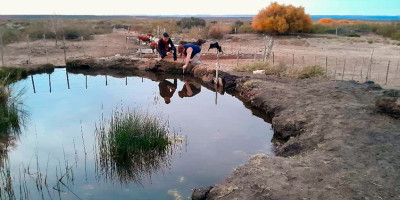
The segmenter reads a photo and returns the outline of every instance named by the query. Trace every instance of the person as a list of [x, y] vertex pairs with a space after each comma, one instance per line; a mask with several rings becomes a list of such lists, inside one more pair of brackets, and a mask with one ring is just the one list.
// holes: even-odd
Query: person
[[171, 81], [164, 80], [159, 83], [160, 96], [164, 98], [165, 103], [168, 104], [171, 102], [171, 98], [173, 95], [177, 87], [177, 79], [174, 79], [174, 83], [169, 82]]
[[175, 62], [177, 59], [177, 55], [176, 48], [169, 36], [168, 33], [163, 33], [163, 37], [159, 40], [158, 45], [158, 51], [162, 59], [163, 59], [167, 56], [171, 54], [171, 51], [173, 51], [173, 57]]
[[185, 64], [183, 67], [183, 71], [184, 73], [190, 61], [193, 64], [198, 64], [201, 54], [201, 49], [199, 46], [192, 44], [186, 44], [184, 45], [179, 45], [178, 48], [178, 52], [183, 55], [186, 56], [185, 63]]
[[178, 93], [179, 97], [183, 98], [186, 97], [192, 97], [200, 93], [201, 89], [201, 85], [197, 83], [193, 82], [194, 83], [185, 82], [185, 83], [182, 89]]

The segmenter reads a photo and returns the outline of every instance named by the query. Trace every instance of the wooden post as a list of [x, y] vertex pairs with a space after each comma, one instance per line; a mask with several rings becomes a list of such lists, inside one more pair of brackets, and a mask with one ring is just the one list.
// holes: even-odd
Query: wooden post
[[264, 50], [263, 61], [264, 63], [266, 58], [267, 52], [267, 48], [266, 39], [264, 39]]
[[336, 82], [336, 72], [337, 74], [338, 60], [336, 56], [336, 63], [334, 73], [334, 79]]
[[294, 54], [292, 54], [292, 66], [294, 66]]
[[31, 74], [31, 79], [34, 93], [36, 93], [35, 85], [34, 80], [32, 75]]
[[105, 43], [104, 42], [104, 37], [102, 41], [103, 51], [103, 57], [105, 57], [106, 51]]
[[0, 32], [0, 50], [1, 56], [2, 66], [5, 66], [4, 59], [4, 51], [3, 42], [2, 35]]
[[254, 54], [253, 61], [254, 63], [256, 59], [257, 50]]
[[216, 69], [216, 73], [214, 82], [218, 87], [218, 80], [219, 66], [219, 52], [217, 49], [217, 58]]
[[[237, 68], [239, 65], [239, 58], [240, 44], [237, 52]], [[264, 60], [265, 62], [265, 58], [264, 56]]]
[[355, 63], [353, 68], [352, 79], [353, 80], [354, 80], [355, 70], [357, 63]]
[[84, 42], [84, 38], [85, 37], [81, 36], [81, 49], [83, 50], [84, 58], [86, 56], [85, 49], [84, 50], [84, 45], [83, 40]]
[[327, 76], [328, 71], [327, 73], [328, 68], [327, 70], [328, 66], [328, 57], [326, 55], [326, 66], [325, 73], [325, 77], [327, 77]]
[[141, 60], [142, 58], [142, 51], [141, 46], [141, 42], [139, 39], [139, 56]]
[[63, 43], [64, 57], [65, 64], [67, 64], [66, 48], [65, 39], [64, 35], [63, 34]]
[[344, 60], [343, 70], [342, 75], [342, 80], [341, 78], [342, 82], [344, 80], [344, 76], [346, 64], [346, 57]]
[[108, 82], [107, 75], [105, 75], [106, 87], [108, 84]]
[[272, 53], [273, 61], [273, 66], [274, 64], [275, 58], [274, 53], [273, 51]]
[[127, 78], [126, 76], [125, 80], [126, 86], [128, 83]]
[[314, 64], [316, 65], [317, 61], [317, 56], [315, 56], [315, 60]]
[[70, 89], [69, 76], [68, 72], [66, 71], [67, 85], [68, 89]]
[[398, 61], [396, 70], [395, 79], [397, 79], [398, 72], [399, 64], [400, 61]]
[[366, 79], [369, 80], [367, 79], [371, 78], [372, 64], [373, 59], [372, 61], [374, 50], [375, 49], [372, 49], [370, 57], [368, 71], [367, 70], [367, 75]]
[[46, 55], [46, 62], [49, 63], [48, 54], [47, 46], [46, 37], [44, 33], [43, 35], [44, 43]]
[[389, 72], [390, 64], [391, 61], [389, 60], [387, 69], [386, 78], [385, 85], [387, 85], [388, 81], [388, 76]]
[[360, 81], [362, 81], [363, 77], [363, 68], [365, 64], [365, 59], [363, 59], [360, 71]]
[[85, 82], [86, 90], [88, 87], [87, 75], [85, 75]]
[[29, 35], [27, 35], [27, 39], [28, 53], [28, 60], [27, 64], [30, 64], [31, 63], [30, 58], [31, 49], [30, 46], [30, 42]]
[[303, 55], [302, 58], [303, 66], [305, 63], [305, 57]]
[[51, 83], [51, 76], [52, 75], [48, 74], [49, 83], [49, 87], [50, 93], [52, 92]]

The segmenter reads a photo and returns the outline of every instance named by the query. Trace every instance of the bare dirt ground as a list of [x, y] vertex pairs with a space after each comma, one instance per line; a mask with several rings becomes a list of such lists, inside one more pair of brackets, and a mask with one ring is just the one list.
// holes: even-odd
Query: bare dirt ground
[[[328, 74], [331, 79], [341, 80], [344, 68], [344, 80], [350, 80], [365, 81], [366, 74], [372, 49], [374, 50], [371, 75], [373, 80], [381, 84], [385, 84], [388, 62], [390, 62], [387, 87], [393, 88], [400, 87], [400, 73], [399, 69], [400, 53], [399, 41], [394, 41], [377, 36], [372, 35], [359, 38], [339, 37], [337, 38], [332, 35], [312, 35], [299, 37], [293, 36], [284, 36], [276, 37], [273, 50], [274, 54], [274, 64], [289, 67], [293, 65], [293, 54], [294, 56], [294, 67], [308, 65], [313, 65], [318, 64], [325, 68], [327, 58], [328, 62]], [[125, 30], [114, 30], [112, 34], [100, 35], [94, 36], [94, 40], [82, 41], [66, 41], [67, 50], [67, 58], [75, 58], [84, 56], [99, 57], [105, 57], [117, 54], [132, 54], [137, 52], [139, 46], [134, 40], [130, 40], [126, 43], [125, 35], [137, 36], [139, 33], [129, 33]], [[28, 55], [29, 50], [27, 42], [23, 41], [5, 46], [4, 51], [5, 51], [4, 58], [7, 66], [27, 64], [26, 63], [29, 58], [32, 64], [41, 64], [50, 63], [56, 65], [65, 65], [64, 61], [63, 46], [61, 40], [55, 48], [55, 40], [47, 40], [46, 43], [42, 40], [38, 40], [30, 42], [31, 51]], [[224, 39], [219, 40], [225, 54], [236, 55], [239, 49], [240, 55], [247, 55], [245, 59], [226, 59], [220, 61], [221, 69], [225, 71], [231, 71], [233, 67], [242, 65], [262, 59], [264, 52], [264, 41], [262, 35], [250, 34], [237, 34], [233, 35], [226, 35]], [[208, 53], [213, 54], [215, 50], [207, 51], [209, 44], [213, 40], [209, 40], [203, 47], [203, 53]], [[172, 35], [176, 42], [182, 40], [194, 40], [191, 38], [184, 38], [180, 35]], [[215, 59], [209, 60], [205, 58], [203, 61], [206, 65], [215, 66]], [[47, 46], [48, 56], [46, 57], [46, 47]], [[272, 64], [272, 58], [268, 61]]]
[[265, 155], [256, 155], [252, 157], [249, 163], [236, 169], [228, 178], [211, 190], [208, 199], [319, 199], [400, 199], [400, 120], [379, 112], [375, 107], [375, 99], [381, 95], [383, 91], [369, 90], [367, 85], [353, 82], [339, 82], [315, 80], [293, 80], [262, 77], [262, 79], [252, 79], [242, 80], [237, 88], [242, 99], [251, 103], [251, 105], [270, 114], [276, 137], [290, 137], [287, 143], [277, 148], [277, 157], [269, 157]]

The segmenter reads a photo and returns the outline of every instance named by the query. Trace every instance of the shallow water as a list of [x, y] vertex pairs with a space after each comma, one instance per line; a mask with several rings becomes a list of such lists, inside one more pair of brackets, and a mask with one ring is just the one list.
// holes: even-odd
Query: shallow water
[[[51, 94], [49, 84], [49, 75], [45, 74], [33, 76], [36, 92], [34, 94], [31, 77], [15, 84], [14, 88], [25, 88], [26, 92], [23, 98], [25, 109], [29, 114], [29, 119], [26, 127], [18, 139], [8, 141], [11, 145], [8, 156], [13, 192], [17, 199], [21, 197], [31, 199], [189, 199], [193, 188], [213, 185], [223, 180], [232, 170], [248, 161], [251, 154], [262, 153], [272, 155], [271, 139], [272, 135], [271, 126], [262, 119], [255, 116], [237, 99], [227, 94], [223, 95], [217, 94], [217, 105], [215, 92], [202, 87], [199, 93], [194, 92], [194, 96], [181, 98], [177, 93], [187, 86], [181, 81], [177, 80], [177, 88], [168, 105], [160, 95], [159, 83], [141, 77], [115, 78], [106, 76], [87, 76], [87, 90], [85, 76], [69, 74], [70, 90], [68, 87], [65, 69], [57, 69], [51, 75]], [[145, 170], [140, 166], [129, 170], [138, 170], [139, 176], [117, 175], [98, 162], [99, 154], [95, 133], [95, 126], [102, 117], [108, 118], [116, 107], [127, 109], [138, 109], [159, 116], [168, 121], [171, 134], [177, 134], [179, 139], [167, 153], [160, 155], [162, 162]], [[42, 180], [47, 179], [46, 184], [40, 181], [40, 175]], [[42, 187], [37, 187], [37, 179]], [[172, 84], [174, 79], [168, 79]]]

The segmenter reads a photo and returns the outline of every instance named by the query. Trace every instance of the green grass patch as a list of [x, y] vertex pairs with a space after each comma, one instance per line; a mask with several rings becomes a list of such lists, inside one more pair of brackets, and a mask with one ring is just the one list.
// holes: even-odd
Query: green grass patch
[[350, 37], [361, 37], [361, 35], [354, 33], [350, 34], [346, 34], [343, 36]]
[[5, 67], [1, 67], [3, 68], [0, 68], [0, 84], [4, 85], [8, 85], [12, 83], [16, 82], [27, 77], [28, 74], [26, 69], [22, 68]]
[[134, 110], [115, 109], [112, 113], [110, 118], [101, 120], [95, 130], [95, 134], [98, 142], [99, 160], [100, 169], [111, 173], [105, 173], [110, 178], [117, 178], [122, 182], [140, 182], [143, 176], [148, 175], [169, 164], [171, 153], [170, 142], [167, 135], [168, 131], [167, 122], [158, 117], [150, 115], [142, 111]]

